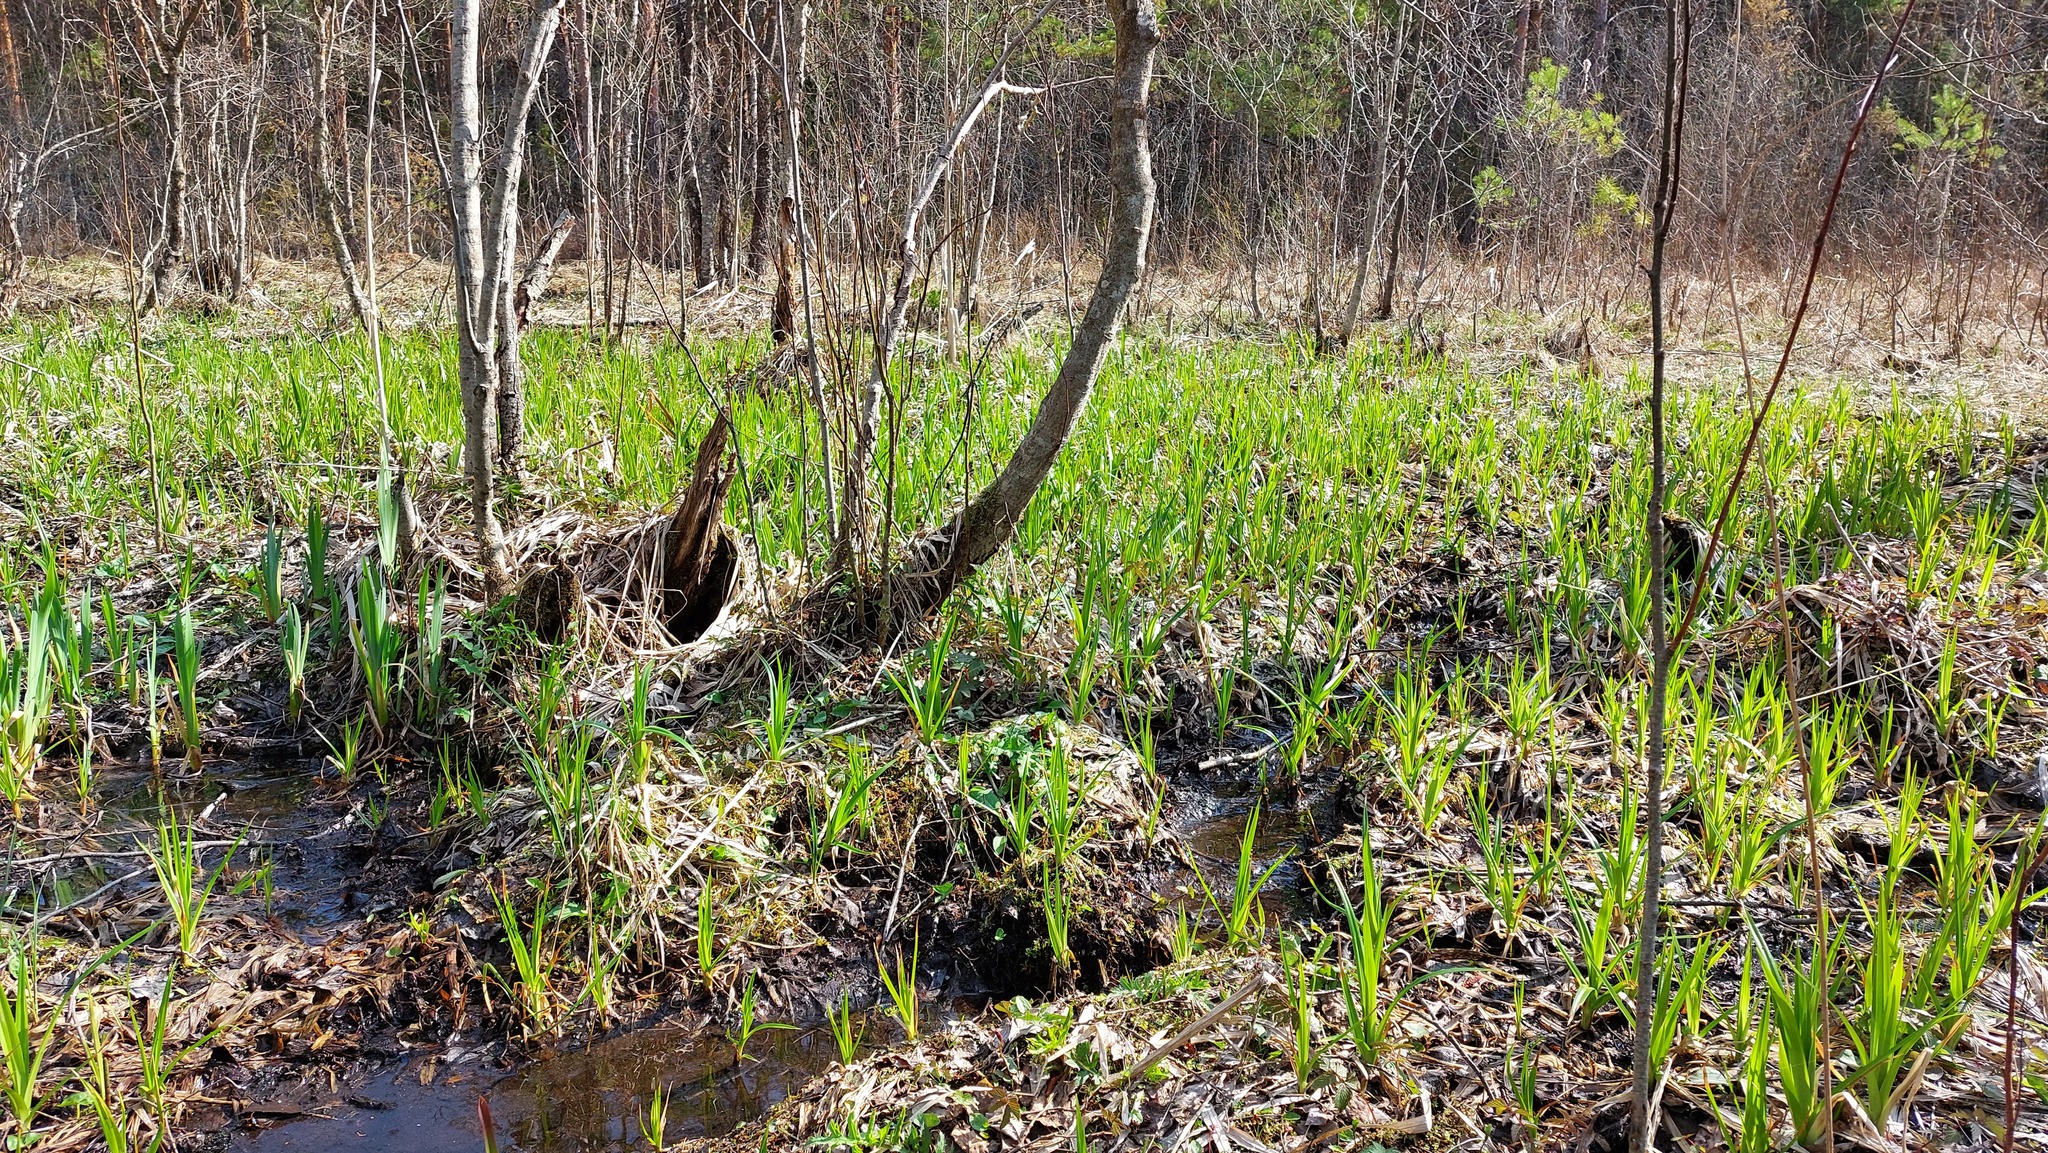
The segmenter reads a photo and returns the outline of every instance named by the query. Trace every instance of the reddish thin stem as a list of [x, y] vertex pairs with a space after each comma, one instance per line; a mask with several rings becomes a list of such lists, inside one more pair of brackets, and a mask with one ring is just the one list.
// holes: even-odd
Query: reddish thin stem
[[1813, 287], [1856, 145], [1877, 103], [1878, 92], [1899, 58], [1898, 47], [1918, 0], [1906, 0], [1887, 44], [1885, 55], [1865, 92], [1841, 154], [1812, 247], [1801, 293], [1773, 377], [1754, 416], [1733, 476], [1725, 493], [1699, 569], [1701, 576], [1688, 599], [1686, 611], [1669, 639], [1673, 652], [1681, 647], [1697, 614], [1709, 580], [1705, 579], [1718, 555], [1737, 495], [1740, 491], [1762, 431], [1789, 366], [1789, 362], [1810, 303]]

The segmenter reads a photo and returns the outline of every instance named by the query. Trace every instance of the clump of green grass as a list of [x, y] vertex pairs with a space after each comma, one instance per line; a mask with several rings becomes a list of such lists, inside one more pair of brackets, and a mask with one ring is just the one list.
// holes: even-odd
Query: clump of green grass
[[889, 1000], [889, 1009], [902, 1028], [907, 1040], [915, 1041], [920, 1034], [920, 1008], [921, 994], [917, 984], [918, 959], [920, 942], [914, 938], [913, 947], [907, 963], [899, 946], [896, 952], [894, 970], [885, 964], [877, 952], [877, 970]]
[[864, 1030], [856, 1019], [851, 1006], [850, 995], [843, 992], [839, 1005], [827, 1007], [828, 1023], [834, 1040], [835, 1048], [839, 1061], [843, 1065], [851, 1065], [858, 1054]]
[[0, 720], [0, 797], [8, 802], [17, 816], [34, 785], [35, 771], [41, 761], [43, 732], [51, 713], [55, 690], [50, 675], [53, 629], [60, 601], [47, 589], [28, 606], [26, 634], [17, 634], [18, 642], [10, 646], [4, 633], [0, 633]]
[[154, 841], [143, 846], [174, 928], [180, 955], [187, 960], [196, 960], [206, 909], [239, 844], [232, 845], [210, 872], [204, 867], [197, 837], [191, 823], [180, 820], [175, 811], [167, 807], [161, 811], [155, 830]]
[[929, 745], [937, 743], [959, 684], [950, 679], [948, 668], [957, 616], [948, 614], [939, 633], [925, 649], [920, 667], [913, 668], [908, 661], [902, 670], [888, 673], [889, 682], [903, 701], [921, 738]]
[[488, 970], [518, 1006], [529, 1032], [545, 1032], [555, 1021], [556, 998], [553, 976], [557, 960], [555, 944], [549, 932], [550, 923], [549, 893], [545, 887], [538, 893], [530, 918], [522, 918], [508, 890], [501, 885], [494, 893], [500, 921], [512, 962], [512, 972], [507, 975], [488, 965]]
[[348, 609], [350, 641], [354, 651], [367, 715], [379, 737], [388, 732], [393, 724], [403, 670], [403, 636], [393, 616], [383, 570], [366, 562], [358, 571]]
[[1263, 934], [1265, 925], [1264, 907], [1259, 897], [1271, 877], [1286, 860], [1287, 854], [1280, 855], [1260, 870], [1255, 857], [1256, 844], [1263, 806], [1256, 804], [1247, 817], [1240, 839], [1229, 904], [1223, 911], [1226, 938], [1232, 947], [1242, 947]]
[[23, 1149], [33, 1144], [34, 1126], [50, 1099], [44, 1085], [44, 1067], [56, 1033], [54, 1016], [44, 1008], [37, 988], [38, 964], [35, 939], [11, 935], [6, 947], [5, 973], [0, 975], [0, 1063], [4, 1067], [4, 1097], [15, 1124], [14, 1144]]
[[755, 978], [750, 973], [742, 991], [739, 1007], [739, 1022], [730, 1035], [730, 1039], [734, 1047], [737, 1061], [745, 1062], [747, 1048], [753, 1038], [763, 1032], [792, 1030], [794, 1026], [786, 1023], [762, 1021], [758, 1015]]

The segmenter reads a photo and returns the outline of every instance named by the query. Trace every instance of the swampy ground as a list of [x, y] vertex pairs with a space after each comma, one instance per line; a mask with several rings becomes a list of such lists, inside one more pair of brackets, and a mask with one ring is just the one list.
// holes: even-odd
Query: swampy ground
[[[1701, 606], [1672, 687], [1666, 918], [1653, 1021], [1633, 1022], [1644, 834], [1636, 817], [1645, 744], [1644, 408], [1624, 354], [1589, 368], [1547, 360], [1528, 318], [1498, 317], [1470, 344], [1394, 329], [1324, 357], [1283, 333], [1138, 327], [1123, 339], [1072, 442], [1008, 548], [910, 636], [883, 644], [823, 627], [803, 610], [830, 551], [809, 412], [748, 333], [604, 340], [551, 328], [530, 337], [529, 461], [509, 533], [521, 571], [550, 573], [561, 611], [537, 625], [526, 598], [487, 603], [468, 564], [452, 337], [434, 328], [389, 333], [379, 374], [357, 335], [172, 316], [143, 328], [87, 312], [28, 315], [0, 334], [0, 502], [8, 843], [4, 874], [6, 1134], [14, 1149], [768, 1149], [1618, 1149], [1634, 1028], [1651, 1028], [1671, 1148], [1756, 1150], [1800, 1143], [1973, 1150], [2048, 1142], [2048, 984], [2034, 960], [2048, 669], [2041, 442], [2028, 415], [1858, 377], [1810, 376], [1776, 406], [1714, 562], [1703, 547], [1750, 423], [1737, 386], [1704, 378], [1680, 391], [1675, 418], [1676, 603]], [[900, 534], [935, 523], [1004, 459], [1059, 358], [1050, 329], [957, 361], [920, 353], [900, 383], [880, 512]], [[680, 639], [657, 620], [637, 568], [690, 474], [713, 395], [731, 404], [741, 473], [726, 508], [742, 571], [711, 629]], [[380, 410], [424, 532], [399, 549]]]

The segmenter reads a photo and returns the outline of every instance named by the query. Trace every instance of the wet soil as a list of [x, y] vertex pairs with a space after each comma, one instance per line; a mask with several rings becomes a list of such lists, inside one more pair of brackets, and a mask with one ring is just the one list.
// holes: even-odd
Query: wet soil
[[96, 783], [97, 805], [85, 819], [53, 802], [44, 804], [41, 859], [9, 868], [4, 906], [12, 913], [46, 913], [72, 907], [86, 924], [123, 923], [127, 904], [157, 887], [140, 847], [162, 811], [172, 812], [203, 843], [202, 857], [214, 862], [231, 845], [236, 853], [220, 888], [243, 885], [241, 894], [221, 897], [223, 905], [253, 899], [256, 914], [279, 933], [317, 930], [392, 904], [391, 865], [405, 863], [404, 853], [375, 854], [367, 844], [364, 793], [341, 787], [322, 763], [297, 757], [209, 761], [198, 774], [176, 775], [131, 765], [110, 766]]
[[[487, 1099], [501, 1148], [533, 1152], [644, 1149], [641, 1126], [657, 1085], [669, 1096], [668, 1138], [722, 1135], [759, 1116], [838, 1060], [831, 1032], [817, 1023], [756, 1035], [741, 1061], [724, 1029], [699, 1013], [678, 1013], [664, 1020], [506, 1065], [503, 1046], [484, 1045], [482, 1057], [464, 1052], [460, 1037], [433, 1056], [359, 1065], [349, 1072], [276, 1087], [274, 1096], [243, 1115], [230, 1147], [252, 1153], [289, 1150], [310, 1153], [377, 1148], [469, 1152], [483, 1147], [477, 1100]], [[1174, 775], [1163, 817], [1188, 863], [1200, 869], [1217, 898], [1228, 902], [1246, 824], [1256, 808], [1260, 818], [1251, 853], [1256, 875], [1274, 869], [1260, 898], [1269, 919], [1302, 916], [1312, 902], [1300, 865], [1312, 827], [1296, 790], [1270, 789], [1259, 777], [1263, 758], [1248, 758], [1217, 770], [1188, 769]], [[869, 1013], [865, 1034], [885, 1044], [901, 1034], [875, 1009]], [[988, 996], [951, 1000], [942, 1011], [960, 1016], [985, 1011]], [[1173, 886], [1196, 911], [1201, 886], [1184, 870]], [[927, 954], [928, 970], [947, 963]]]
[[753, 1038], [742, 1061], [722, 1032], [701, 1025], [661, 1024], [627, 1032], [529, 1062], [508, 1072], [429, 1058], [386, 1067], [356, 1083], [340, 1083], [330, 1092], [306, 1086], [262, 1107], [269, 1111], [237, 1136], [229, 1148], [257, 1153], [314, 1152], [359, 1149], [403, 1149], [426, 1153], [472, 1153], [484, 1147], [477, 1101], [487, 1098], [501, 1149], [541, 1153], [645, 1149], [641, 1126], [657, 1087], [667, 1095], [666, 1139], [722, 1135], [788, 1096], [837, 1058], [834, 1040], [825, 1029], [773, 1031]]

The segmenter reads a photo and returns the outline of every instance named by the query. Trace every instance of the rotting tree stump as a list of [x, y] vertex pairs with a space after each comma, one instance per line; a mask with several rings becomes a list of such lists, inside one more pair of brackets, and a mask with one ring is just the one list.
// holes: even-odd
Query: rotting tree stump
[[692, 480], [681, 496], [663, 534], [657, 583], [660, 615], [676, 642], [687, 642], [702, 636], [723, 612], [738, 572], [739, 551], [731, 530], [723, 522], [724, 507], [736, 470], [728, 452], [729, 422], [721, 410], [699, 443]]

